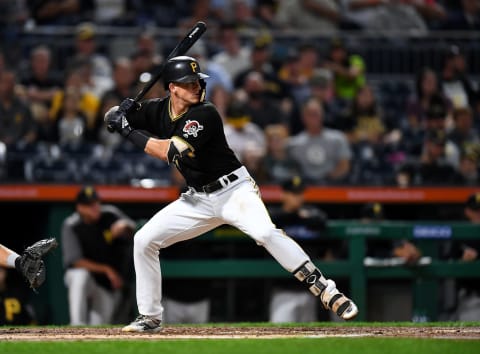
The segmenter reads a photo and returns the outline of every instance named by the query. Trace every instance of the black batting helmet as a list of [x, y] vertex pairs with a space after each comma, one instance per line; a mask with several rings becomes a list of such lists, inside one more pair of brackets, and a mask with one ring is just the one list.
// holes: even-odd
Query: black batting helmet
[[186, 56], [177, 56], [169, 59], [165, 65], [163, 73], [163, 80], [165, 89], [168, 89], [168, 84], [171, 82], [177, 82], [186, 83], [193, 82], [197, 80], [202, 80], [210, 76], [200, 72], [200, 66], [197, 60], [192, 57]]

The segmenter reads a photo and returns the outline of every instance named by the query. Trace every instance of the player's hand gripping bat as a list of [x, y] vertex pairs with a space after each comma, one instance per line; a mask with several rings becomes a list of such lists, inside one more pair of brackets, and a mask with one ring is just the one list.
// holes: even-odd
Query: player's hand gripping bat
[[[167, 57], [164, 63], [170, 59], [177, 56], [184, 55], [202, 35], [206, 30], [206, 23], [199, 21], [195, 25], [188, 33], [176, 46]], [[118, 109], [118, 113], [125, 115], [138, 105], [145, 95], [162, 76], [164, 69], [164, 64], [162, 63], [154, 77], [150, 80], [134, 98], [127, 98], [123, 100]], [[107, 128], [111, 133], [116, 130], [113, 126], [107, 124]]]

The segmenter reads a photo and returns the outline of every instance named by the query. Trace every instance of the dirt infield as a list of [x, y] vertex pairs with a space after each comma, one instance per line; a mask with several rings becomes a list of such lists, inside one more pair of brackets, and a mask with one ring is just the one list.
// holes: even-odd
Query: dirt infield
[[136, 334], [122, 333], [120, 327], [106, 328], [60, 327], [56, 328], [46, 327], [0, 328], [0, 341], [60, 341], [70, 340], [74, 341], [85, 340], [118, 340], [147, 339], [151, 340], [186, 339], [197, 339], [217, 338], [224, 339], [247, 338], [290, 338], [294, 337], [315, 338], [340, 337], [390, 337], [423, 338], [468, 339], [475, 339], [480, 340], [480, 327], [431, 327], [405, 326], [395, 327], [391, 326], [381, 327], [366, 327], [362, 326], [342, 327], [241, 327], [218, 326], [200, 327], [166, 326], [161, 332], [154, 334]]

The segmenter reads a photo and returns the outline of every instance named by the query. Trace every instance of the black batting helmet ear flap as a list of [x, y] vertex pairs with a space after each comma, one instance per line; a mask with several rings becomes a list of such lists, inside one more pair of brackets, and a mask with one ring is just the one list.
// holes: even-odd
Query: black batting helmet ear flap
[[201, 72], [199, 63], [195, 58], [187, 56], [178, 56], [173, 58], [169, 59], [165, 65], [163, 72], [163, 80], [165, 89], [168, 90], [168, 86], [170, 82], [174, 82], [187, 83], [192, 82], [203, 79], [208, 78], [208, 75]]

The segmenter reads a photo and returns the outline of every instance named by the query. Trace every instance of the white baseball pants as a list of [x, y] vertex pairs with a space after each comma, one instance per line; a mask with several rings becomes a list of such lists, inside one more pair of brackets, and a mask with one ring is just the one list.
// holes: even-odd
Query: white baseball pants
[[223, 224], [231, 225], [253, 238], [257, 244], [263, 246], [280, 264], [287, 271], [292, 272], [309, 260], [308, 256], [298, 244], [281, 230], [275, 227], [259, 194], [258, 188], [244, 166], [234, 171], [239, 178], [218, 191], [209, 194], [191, 190], [155, 214], [136, 234], [134, 238], [134, 263], [136, 275], [136, 289], [138, 310], [140, 314], [161, 318], [163, 313], [161, 283], [161, 273], [159, 257], [159, 250], [178, 242], [194, 238]]

